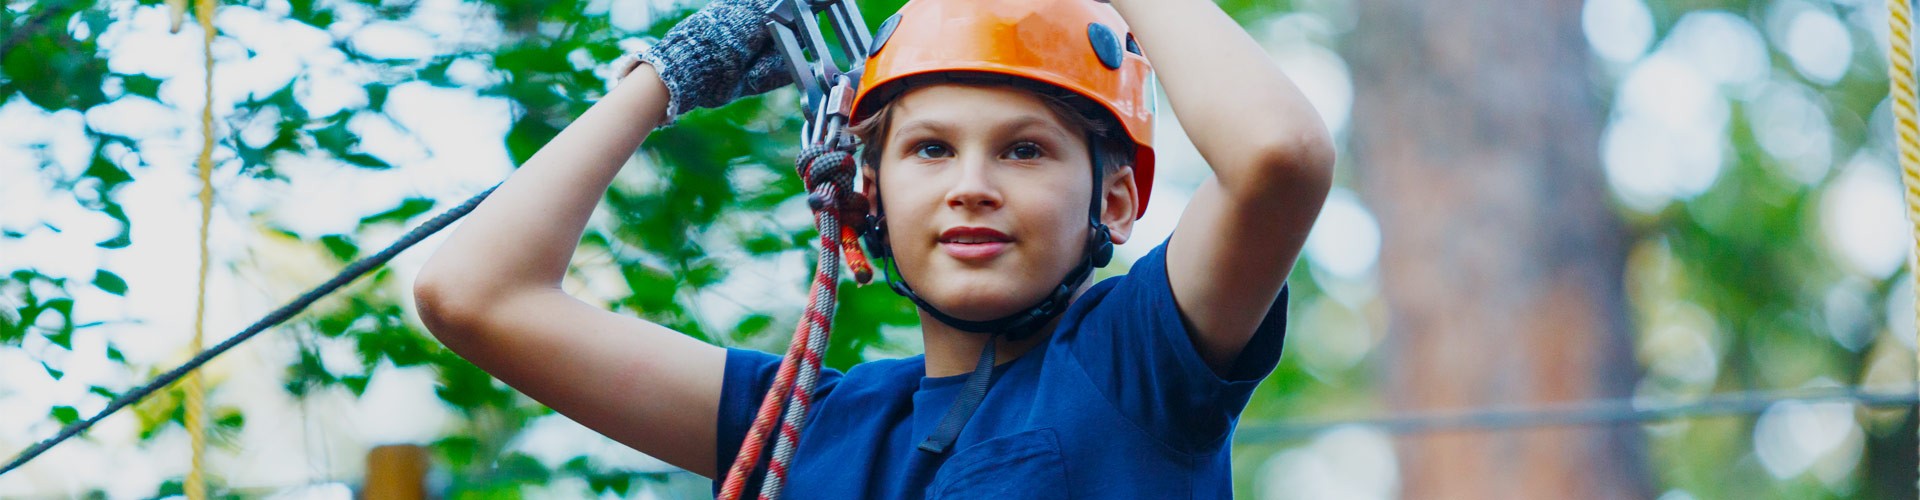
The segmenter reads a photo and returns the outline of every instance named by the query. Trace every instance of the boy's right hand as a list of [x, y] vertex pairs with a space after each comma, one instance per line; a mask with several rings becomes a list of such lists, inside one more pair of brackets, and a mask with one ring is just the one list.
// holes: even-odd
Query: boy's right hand
[[673, 27], [661, 41], [639, 55], [638, 61], [653, 65], [671, 95], [666, 113], [669, 123], [685, 112], [700, 107], [718, 107], [743, 97], [760, 94], [790, 84], [792, 80], [785, 57], [768, 31], [766, 13], [775, 0], [714, 0]]

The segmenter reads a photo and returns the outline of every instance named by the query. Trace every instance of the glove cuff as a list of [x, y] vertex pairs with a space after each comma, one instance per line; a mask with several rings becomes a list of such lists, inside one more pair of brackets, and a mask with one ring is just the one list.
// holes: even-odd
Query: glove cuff
[[661, 51], [663, 43], [649, 48], [633, 56], [635, 69], [640, 64], [651, 65], [669, 93], [665, 119], [660, 126], [672, 125], [681, 115], [697, 106], [690, 105], [685, 97], [689, 95], [686, 83], [675, 66], [672, 55], [675, 51]]

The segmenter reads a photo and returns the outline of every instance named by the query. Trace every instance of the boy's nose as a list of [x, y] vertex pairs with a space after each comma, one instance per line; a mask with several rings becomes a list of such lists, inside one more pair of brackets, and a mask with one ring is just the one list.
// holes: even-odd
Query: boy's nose
[[957, 178], [947, 194], [947, 205], [956, 208], [998, 208], [1002, 206], [1002, 199], [993, 177], [993, 157], [989, 155], [973, 154], [962, 157]]

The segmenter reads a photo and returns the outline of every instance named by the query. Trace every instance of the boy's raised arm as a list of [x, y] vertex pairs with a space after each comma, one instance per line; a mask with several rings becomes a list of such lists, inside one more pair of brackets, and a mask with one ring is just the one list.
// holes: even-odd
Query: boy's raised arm
[[718, 107], [740, 97], [775, 89], [791, 80], [763, 25], [770, 0], [713, 0], [671, 30], [611, 92], [545, 145], [460, 224], [423, 268], [415, 284], [416, 303], [424, 324], [449, 348], [506, 383], [588, 427], [668, 463], [712, 477], [716, 466], [716, 425], [725, 367], [725, 351], [645, 320], [604, 310], [566, 295], [559, 286], [589, 217], [615, 176], [650, 131], [693, 107]]
[[532, 157], [458, 226], [422, 269], [415, 284], [416, 303], [423, 322], [449, 348], [511, 386], [590, 428], [667, 462], [706, 475], [713, 475], [715, 423], [724, 366], [724, 351], [650, 322], [601, 309], [563, 293], [559, 285], [590, 215], [614, 177], [651, 129], [665, 118], [667, 92], [650, 67], [642, 66]]
[[1189, 324], [1196, 349], [1217, 373], [1226, 373], [1276, 298], [1330, 189], [1335, 149], [1322, 119], [1283, 71], [1237, 23], [1209, 0], [1110, 0], [1134, 30], [1188, 136], [1215, 173], [1195, 192], [1168, 247], [1168, 272], [1176, 303]]

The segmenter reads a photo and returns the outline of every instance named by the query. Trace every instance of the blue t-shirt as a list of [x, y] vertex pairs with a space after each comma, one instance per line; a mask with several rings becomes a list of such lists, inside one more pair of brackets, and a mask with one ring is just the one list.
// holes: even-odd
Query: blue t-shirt
[[[843, 374], [827, 369], [818, 383], [815, 410], [798, 446], [784, 496], [795, 499], [908, 498], [1230, 498], [1232, 491], [1229, 441], [1235, 425], [1254, 388], [1277, 364], [1283, 343], [1287, 294], [1284, 288], [1224, 379], [1211, 370], [1197, 353], [1170, 291], [1163, 243], [1134, 264], [1130, 274], [1098, 282], [1069, 307], [1050, 339], [997, 369], [992, 387], [947, 454], [936, 456], [915, 448], [934, 430], [958, 394], [967, 375], [926, 377], [924, 356], [862, 363]], [[727, 471], [750, 427], [758, 404], [773, 381], [780, 359], [765, 352], [729, 349], [717, 425], [717, 471]]]

